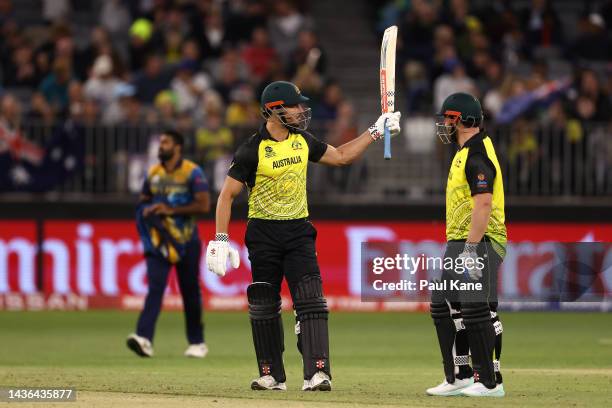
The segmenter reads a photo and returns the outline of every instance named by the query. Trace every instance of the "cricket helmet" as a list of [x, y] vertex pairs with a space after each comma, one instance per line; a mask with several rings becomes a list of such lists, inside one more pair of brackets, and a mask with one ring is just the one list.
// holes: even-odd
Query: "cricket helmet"
[[[276, 115], [282, 124], [289, 129], [299, 131], [306, 130], [311, 119], [312, 113], [310, 108], [304, 105], [310, 99], [302, 95], [300, 90], [295, 84], [285, 81], [275, 81], [266, 86], [261, 97], [261, 109], [262, 115], [267, 121], [272, 115]], [[302, 106], [302, 111], [294, 114], [289, 114], [286, 107], [291, 107], [298, 106]]]
[[481, 105], [478, 99], [474, 96], [467, 93], [460, 92], [449, 95], [443, 103], [436, 122], [436, 133], [443, 143], [447, 144], [452, 142], [456, 137], [456, 127], [459, 122], [465, 127], [469, 128], [474, 127], [479, 127], [483, 120], [483, 114]]

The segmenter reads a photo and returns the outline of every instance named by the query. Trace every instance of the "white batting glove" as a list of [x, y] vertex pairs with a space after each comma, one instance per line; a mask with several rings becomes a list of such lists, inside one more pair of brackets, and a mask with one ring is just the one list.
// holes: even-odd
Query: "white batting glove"
[[229, 255], [230, 263], [233, 268], [238, 268], [240, 265], [240, 257], [238, 251], [229, 245], [229, 238], [228, 234], [216, 234], [214, 241], [210, 241], [207, 248], [206, 261], [208, 269], [219, 276], [223, 276], [226, 274], [227, 266], [227, 260]]
[[466, 243], [463, 251], [458, 257], [458, 259], [462, 259], [461, 264], [465, 270], [465, 274], [473, 281], [477, 281], [482, 278], [483, 273], [482, 269], [478, 267], [478, 255], [476, 251], [478, 244], [474, 243]]
[[386, 125], [389, 129], [391, 136], [393, 137], [400, 133], [400, 124], [401, 112], [397, 111], [398, 112], [391, 112], [382, 114], [373, 125], [369, 127], [368, 131], [374, 140], [378, 140], [384, 136], [385, 121], [386, 119]]

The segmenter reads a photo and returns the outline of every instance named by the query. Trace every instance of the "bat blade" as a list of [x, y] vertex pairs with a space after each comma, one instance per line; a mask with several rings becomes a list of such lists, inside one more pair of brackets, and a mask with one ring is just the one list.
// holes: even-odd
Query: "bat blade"
[[[390, 26], [385, 30], [381, 46], [380, 75], [381, 109], [382, 113], [393, 112], [395, 107], [395, 66], [396, 54], [397, 26]], [[384, 141], [384, 158], [388, 160], [391, 156], [390, 132], [385, 124]]]

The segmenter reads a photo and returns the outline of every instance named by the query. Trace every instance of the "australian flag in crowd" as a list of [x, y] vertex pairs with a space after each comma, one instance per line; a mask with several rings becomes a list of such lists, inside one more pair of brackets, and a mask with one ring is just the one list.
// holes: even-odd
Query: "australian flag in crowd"
[[83, 170], [85, 152], [84, 141], [84, 131], [80, 126], [71, 121], [66, 122], [53, 128], [51, 138], [44, 145], [35, 143], [29, 140], [21, 129], [12, 129], [8, 124], [0, 122], [0, 191], [43, 192], [51, 190], [60, 185], [69, 177]]

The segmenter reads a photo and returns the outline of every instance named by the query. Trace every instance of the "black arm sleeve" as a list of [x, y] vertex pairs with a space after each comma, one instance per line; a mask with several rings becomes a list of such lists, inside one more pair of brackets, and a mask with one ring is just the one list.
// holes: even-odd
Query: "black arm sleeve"
[[305, 139], [308, 145], [309, 151], [309, 161], [318, 162], [327, 150], [328, 145], [315, 137], [311, 134], [307, 132], [303, 132], [302, 135]]
[[496, 174], [496, 170], [490, 159], [481, 153], [476, 153], [468, 157], [465, 170], [467, 181], [470, 187], [471, 193], [473, 195], [484, 193], [493, 193], [493, 185]]
[[254, 184], [256, 169], [257, 169], [258, 153], [258, 145], [249, 141], [238, 148], [228, 171], [228, 175], [238, 181], [246, 183], [250, 186]]

